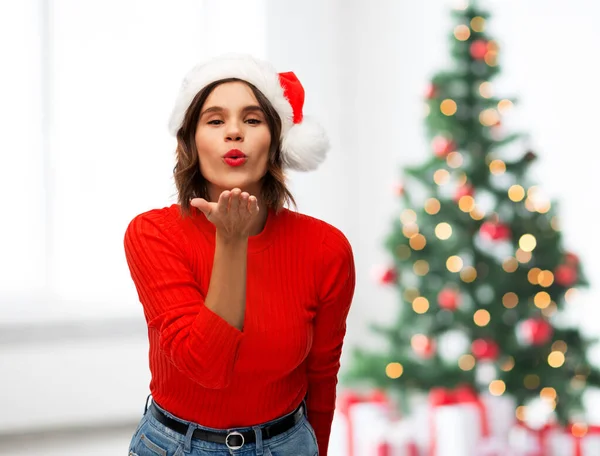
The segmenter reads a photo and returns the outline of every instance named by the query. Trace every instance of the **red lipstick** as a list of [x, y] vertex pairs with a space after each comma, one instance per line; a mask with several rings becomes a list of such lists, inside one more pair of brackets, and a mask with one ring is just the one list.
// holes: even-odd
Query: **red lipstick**
[[235, 167], [243, 165], [247, 160], [247, 156], [241, 151], [237, 149], [232, 149], [224, 155], [224, 162], [230, 166]]

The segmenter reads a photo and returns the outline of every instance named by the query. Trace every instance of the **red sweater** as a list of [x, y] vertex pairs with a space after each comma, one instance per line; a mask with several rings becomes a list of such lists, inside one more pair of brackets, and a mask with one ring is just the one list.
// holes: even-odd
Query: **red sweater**
[[315, 430], [321, 456], [326, 456], [335, 404], [337, 377], [347, 318], [355, 286], [355, 272], [352, 250], [346, 238], [339, 230], [320, 220], [285, 209], [276, 214], [270, 210], [262, 233], [249, 238], [244, 329], [239, 331], [203, 304], [209, 287], [214, 254], [215, 227], [195, 208], [191, 217], [182, 219], [178, 204], [140, 214], [132, 220], [126, 231], [124, 245], [128, 265], [144, 311], [149, 333], [150, 391], [157, 403], [180, 418], [213, 428], [246, 427], [273, 420], [295, 409], [307, 394], [307, 417]]

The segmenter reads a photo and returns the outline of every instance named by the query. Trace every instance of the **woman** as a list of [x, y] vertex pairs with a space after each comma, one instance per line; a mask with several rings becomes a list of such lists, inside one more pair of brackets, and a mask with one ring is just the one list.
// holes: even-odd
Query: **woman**
[[356, 284], [352, 250], [343, 233], [322, 221], [288, 210], [283, 205], [295, 202], [285, 183], [283, 169], [313, 170], [322, 162], [329, 144], [320, 126], [303, 117], [304, 89], [293, 73], [277, 73], [266, 63], [244, 55], [226, 55], [194, 68], [185, 77], [168, 126], [177, 139], [177, 164], [174, 172], [179, 204], [139, 214], [128, 226], [124, 242], [127, 261], [148, 323], [151, 400], [132, 439], [129, 455], [326, 455], [335, 403], [335, 391], [347, 316]]

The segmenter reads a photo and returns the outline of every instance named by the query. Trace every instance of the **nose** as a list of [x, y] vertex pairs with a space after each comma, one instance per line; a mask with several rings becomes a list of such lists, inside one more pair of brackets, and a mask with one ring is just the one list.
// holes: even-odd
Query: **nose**
[[231, 141], [238, 142], [243, 140], [243, 135], [242, 130], [238, 122], [229, 122], [228, 127], [226, 131], [226, 141]]

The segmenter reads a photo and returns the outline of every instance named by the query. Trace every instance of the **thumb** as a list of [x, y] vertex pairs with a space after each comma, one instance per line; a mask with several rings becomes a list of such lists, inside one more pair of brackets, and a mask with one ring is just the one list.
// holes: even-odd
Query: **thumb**
[[209, 202], [202, 198], [194, 198], [190, 200], [190, 205], [197, 208], [198, 209], [203, 212], [206, 216], [210, 215], [211, 211], [211, 208]]

